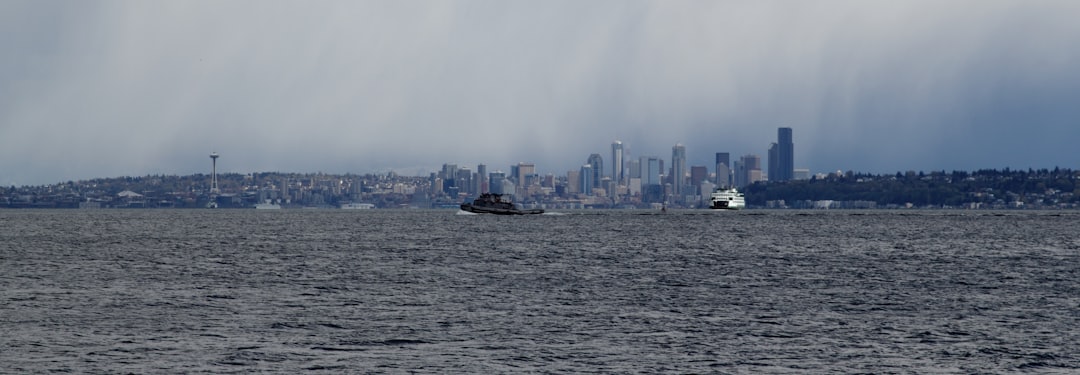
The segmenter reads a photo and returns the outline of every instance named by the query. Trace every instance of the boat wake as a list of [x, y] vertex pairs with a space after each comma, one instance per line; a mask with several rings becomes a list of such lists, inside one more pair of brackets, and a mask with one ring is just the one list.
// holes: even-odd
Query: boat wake
[[464, 211], [465, 210], [460, 210], [456, 212], [456, 215], [473, 216], [479, 215], [480, 214]]

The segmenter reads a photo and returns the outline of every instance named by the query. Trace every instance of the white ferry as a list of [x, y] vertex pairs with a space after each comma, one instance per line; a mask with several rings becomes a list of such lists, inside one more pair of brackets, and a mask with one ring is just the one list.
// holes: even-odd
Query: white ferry
[[340, 206], [340, 209], [372, 209], [376, 206], [374, 204], [366, 203], [345, 203]]
[[710, 208], [713, 209], [739, 210], [745, 208], [745, 203], [744, 194], [739, 192], [735, 188], [723, 189], [717, 188], [711, 195], [711, 203]]

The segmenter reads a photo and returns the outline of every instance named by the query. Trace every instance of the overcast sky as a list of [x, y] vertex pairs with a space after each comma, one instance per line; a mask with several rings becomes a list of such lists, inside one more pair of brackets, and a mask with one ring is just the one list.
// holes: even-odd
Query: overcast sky
[[631, 157], [654, 155], [669, 161], [673, 144], [685, 144], [690, 165], [711, 165], [715, 151], [765, 156], [778, 127], [793, 127], [796, 167], [818, 172], [841, 170], [883, 173], [911, 170], [970, 170], [988, 168], [1080, 168], [1080, 1], [600, 1], [76, 1], [4, 0], [0, 10], [0, 185], [35, 185], [99, 177], [209, 173], [211, 151], [220, 153], [219, 172], [429, 173], [445, 163], [504, 170], [520, 161], [536, 163], [539, 174], [577, 170], [593, 152], [610, 162], [610, 143], [619, 138]]

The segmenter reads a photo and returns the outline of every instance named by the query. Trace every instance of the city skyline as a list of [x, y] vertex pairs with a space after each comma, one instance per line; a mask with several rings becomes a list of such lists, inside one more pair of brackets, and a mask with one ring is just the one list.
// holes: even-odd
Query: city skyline
[[611, 174], [612, 140], [623, 141], [626, 161], [650, 154], [668, 159], [668, 149], [681, 142], [687, 149], [686, 166], [714, 166], [714, 152], [730, 152], [732, 165], [747, 153], [765, 157], [778, 127], [798, 128], [797, 166], [815, 171], [975, 170], [982, 168], [1077, 167], [1080, 78], [1080, 23], [1080, 3], [1068, 1], [913, 1], [886, 3], [835, 1], [802, 2], [502, 1], [228, 2], [60, 2], [12, 0], [0, 3], [0, 149], [0, 186], [40, 185], [105, 176], [203, 173], [208, 151], [223, 152], [220, 172], [309, 171], [418, 174], [438, 169], [442, 162], [511, 164], [523, 160], [553, 171], [577, 170], [592, 152], [609, 160], [603, 171]]

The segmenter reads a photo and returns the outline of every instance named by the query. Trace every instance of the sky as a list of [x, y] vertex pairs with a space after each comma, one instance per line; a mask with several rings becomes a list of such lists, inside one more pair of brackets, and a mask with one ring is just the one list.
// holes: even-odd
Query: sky
[[423, 0], [411, 1], [103, 1], [5, 0], [0, 7], [0, 186], [38, 185], [101, 177], [210, 173], [210, 152], [218, 152], [218, 173], [291, 172], [429, 174], [445, 163], [507, 171], [517, 162], [535, 162], [538, 173], [562, 175], [579, 168], [593, 152], [610, 162], [610, 143], [621, 139], [629, 157], [656, 156], [670, 161], [672, 145], [685, 144], [689, 165], [711, 165], [716, 152], [766, 157], [779, 127], [793, 128], [796, 169], [869, 172], [1080, 167], [1080, 1], [938, 1], [606, 1]]

